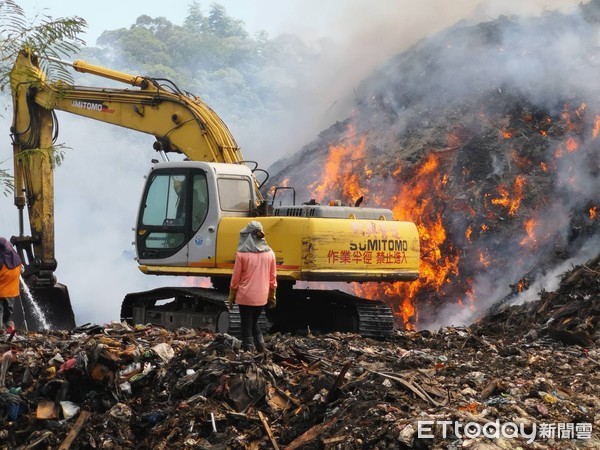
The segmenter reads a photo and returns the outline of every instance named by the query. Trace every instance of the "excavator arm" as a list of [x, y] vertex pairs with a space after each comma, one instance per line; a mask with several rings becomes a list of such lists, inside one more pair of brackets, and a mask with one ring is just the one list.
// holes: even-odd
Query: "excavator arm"
[[[240, 163], [243, 159], [240, 149], [227, 126], [213, 110], [198, 98], [180, 90], [171, 81], [130, 75], [80, 61], [60, 63], [71, 65], [78, 72], [88, 73], [135, 86], [140, 89], [114, 89], [74, 86], [61, 82], [47, 83], [36, 56], [24, 51], [19, 55], [11, 73], [11, 85], [15, 107], [14, 116], [15, 120], [13, 132], [19, 144], [29, 143], [49, 144], [48, 136], [42, 136], [40, 129], [34, 129], [34, 115], [59, 110], [156, 136], [158, 151], [182, 153], [190, 160], [211, 162]], [[50, 122], [50, 118], [46, 118], [45, 122]]]
[[[91, 74], [134, 86], [130, 89], [80, 87], [61, 82], [49, 82], [41, 67], [39, 58], [26, 48], [18, 56], [10, 74], [10, 82], [13, 99], [13, 120], [11, 131], [14, 159], [15, 203], [19, 211], [19, 234], [11, 239], [23, 257], [25, 269], [24, 278], [37, 296], [53, 298], [52, 302], [64, 304], [52, 319], [53, 323], [67, 327], [74, 324], [66, 287], [57, 284], [54, 275], [56, 269], [54, 221], [54, 184], [53, 173], [57, 132], [56, 109], [156, 136], [154, 148], [163, 154], [172, 152], [184, 154], [189, 160], [210, 162], [243, 163], [241, 151], [229, 129], [216, 113], [198, 98], [180, 90], [171, 81], [131, 75], [80, 61], [68, 63], [58, 60], [54, 62], [71, 65], [76, 71]], [[31, 236], [26, 234], [24, 212], [27, 208]], [[261, 196], [256, 183], [257, 200]]]

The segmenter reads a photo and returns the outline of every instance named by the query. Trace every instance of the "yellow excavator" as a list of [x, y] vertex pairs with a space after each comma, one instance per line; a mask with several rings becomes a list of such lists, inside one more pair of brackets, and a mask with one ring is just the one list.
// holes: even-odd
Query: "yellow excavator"
[[[414, 223], [395, 220], [389, 209], [354, 206], [331, 206], [312, 203], [296, 204], [295, 191], [287, 186], [275, 189], [269, 201], [260, 192], [269, 175], [254, 162], [246, 161], [229, 129], [216, 113], [196, 96], [181, 90], [170, 80], [132, 75], [80, 61], [68, 62], [54, 59], [54, 63], [67, 64], [77, 71], [131, 85], [128, 89], [77, 86], [61, 81], [49, 81], [41, 67], [39, 57], [24, 48], [17, 57], [10, 78], [14, 109], [11, 135], [14, 154], [15, 203], [19, 212], [19, 235], [11, 238], [24, 260], [24, 281], [52, 328], [73, 329], [76, 325], [67, 287], [56, 281], [54, 195], [52, 153], [57, 136], [57, 110], [135, 130], [155, 136], [154, 148], [162, 157], [162, 162], [152, 160], [140, 203], [135, 230], [136, 259], [142, 272], [149, 275], [176, 275], [184, 277], [210, 277], [212, 288], [175, 286], [127, 294], [122, 303], [120, 318], [134, 324], [154, 323], [170, 328], [184, 327], [208, 329], [218, 332], [239, 333], [239, 310], [227, 308], [226, 299], [240, 231], [251, 220], [259, 220], [276, 255], [278, 276], [277, 305], [262, 321], [264, 327], [286, 332], [301, 330], [355, 332], [367, 336], [384, 336], [392, 333], [394, 321], [391, 310], [385, 302], [363, 299], [336, 289], [323, 289], [327, 282], [394, 282], [416, 280], [419, 275], [420, 251], [419, 237]], [[22, 322], [32, 330], [41, 329], [31, 302], [23, 298]], [[319, 282], [320, 289], [295, 288], [296, 281]], [[28, 212], [30, 235], [25, 234], [25, 208]], [[168, 155], [180, 154], [183, 160], [171, 161]]]

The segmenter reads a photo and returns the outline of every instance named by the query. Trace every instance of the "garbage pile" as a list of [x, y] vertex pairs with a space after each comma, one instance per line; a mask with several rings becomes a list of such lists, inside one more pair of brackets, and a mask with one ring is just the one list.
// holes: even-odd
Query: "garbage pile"
[[[600, 448], [600, 333], [598, 303], [600, 287], [600, 254], [595, 262], [572, 269], [556, 292], [542, 293], [540, 299], [527, 305], [505, 307], [470, 327], [447, 327], [434, 331], [399, 331], [391, 338], [380, 341], [349, 334], [267, 335], [267, 354], [253, 354], [240, 351], [240, 341], [233, 336], [188, 329], [169, 330], [151, 325], [131, 327], [123, 323], [83, 326], [71, 332], [28, 333], [0, 338], [0, 449], [58, 448], [63, 449], [271, 449], [549, 449]], [[552, 328], [572, 334], [586, 326], [588, 341], [570, 341]]]
[[[600, 235], [600, 187], [598, 142], [600, 138], [600, 66], [597, 62], [597, 36], [600, 29], [600, 1], [592, 0], [566, 12], [550, 11], [537, 17], [503, 16], [476, 24], [465, 20], [439, 33], [426, 38], [392, 58], [355, 88], [356, 102], [352, 117], [331, 126], [296, 154], [275, 164], [269, 171], [273, 195], [277, 186], [294, 187], [299, 203], [311, 199], [324, 205], [338, 199], [347, 205], [382, 206], [391, 209], [397, 219], [413, 221], [420, 231], [423, 275], [417, 284], [375, 285], [369, 295], [402, 307], [395, 310], [400, 323], [419, 328], [456, 323], [448, 310], [452, 305], [457, 315], [463, 304], [472, 304], [473, 315], [462, 323], [468, 323], [507, 293], [503, 288], [516, 283], [526, 274], [532, 281], [585, 249], [589, 240]], [[571, 39], [566, 49], [563, 37]]]
[[547, 336], [568, 345], [577, 345], [586, 347], [600, 341], [600, 253], [599, 255], [563, 274], [558, 289], [552, 292], [541, 291], [539, 301], [516, 305], [511, 304], [513, 294], [494, 305], [483, 319], [470, 328], [489, 335], [496, 333], [519, 335], [533, 339]]

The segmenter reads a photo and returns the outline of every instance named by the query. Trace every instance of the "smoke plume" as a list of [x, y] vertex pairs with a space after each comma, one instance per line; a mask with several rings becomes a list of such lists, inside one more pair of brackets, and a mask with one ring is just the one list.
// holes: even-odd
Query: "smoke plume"
[[[538, 16], [502, 16], [481, 22], [465, 21], [443, 30], [398, 54], [359, 85], [353, 115], [328, 129], [296, 155], [273, 166], [279, 173], [274, 182], [300, 187], [300, 196], [327, 203], [321, 192], [353, 204], [356, 188], [349, 189], [354, 182], [366, 199], [392, 209], [398, 218], [416, 222], [421, 232], [423, 251], [422, 276], [416, 287], [358, 287], [354, 290], [389, 300], [408, 326], [431, 326], [471, 322], [493, 304], [522, 292], [562, 263], [587, 248], [599, 229], [594, 215], [600, 190], [597, 136], [600, 117], [597, 56], [598, 2], [591, 2], [569, 11], [550, 11]], [[406, 314], [408, 298], [418, 312]], [[291, 168], [300, 166], [306, 169], [299, 173]], [[336, 171], [330, 164], [339, 161]]]

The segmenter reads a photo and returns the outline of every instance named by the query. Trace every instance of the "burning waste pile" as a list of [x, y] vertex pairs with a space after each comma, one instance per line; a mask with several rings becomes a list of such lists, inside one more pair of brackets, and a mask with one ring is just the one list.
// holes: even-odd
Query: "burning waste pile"
[[358, 88], [354, 116], [322, 132], [318, 139], [287, 160], [276, 163], [272, 185], [295, 186], [297, 198], [326, 203], [335, 198], [350, 206], [362, 198], [364, 206], [380, 205], [392, 209], [396, 218], [417, 223], [422, 247], [421, 278], [412, 284], [357, 286], [352, 289], [360, 295], [388, 301], [396, 313], [398, 325], [412, 329], [471, 323], [496, 302], [514, 293], [515, 300], [535, 296], [540, 288], [555, 288], [555, 269], [572, 258], [578, 263], [594, 256], [600, 234], [600, 71], [598, 43], [600, 1], [580, 5], [572, 14], [550, 12], [538, 18], [505, 17], [474, 25], [459, 24], [398, 55]]

